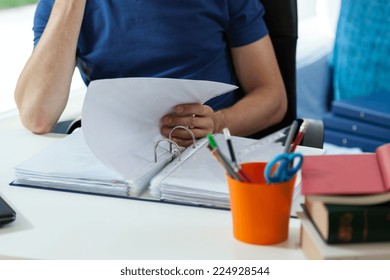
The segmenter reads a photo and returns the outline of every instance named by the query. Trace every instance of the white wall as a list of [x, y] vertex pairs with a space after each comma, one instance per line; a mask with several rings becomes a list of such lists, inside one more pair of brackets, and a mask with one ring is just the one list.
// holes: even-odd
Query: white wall
[[[31, 53], [33, 49], [33, 33], [32, 29], [33, 23], [33, 19], [36, 5], [28, 5], [23, 7], [0, 10], [0, 33], [2, 37], [0, 48], [0, 114], [6, 112], [15, 113], [16, 106], [14, 100], [14, 91], [18, 77]], [[72, 87], [72, 91], [79, 90], [85, 87], [78, 70], [76, 70], [73, 78]]]
[[304, 21], [310, 18], [317, 17], [322, 23], [323, 27], [331, 33], [334, 34], [336, 29], [338, 16], [340, 8], [341, 0], [297, 0], [298, 8], [298, 15], [299, 21]]
[[298, 24], [297, 64], [298, 68], [314, 61], [323, 56], [332, 52], [341, 0], [298, 0], [298, 15], [299, 19]]

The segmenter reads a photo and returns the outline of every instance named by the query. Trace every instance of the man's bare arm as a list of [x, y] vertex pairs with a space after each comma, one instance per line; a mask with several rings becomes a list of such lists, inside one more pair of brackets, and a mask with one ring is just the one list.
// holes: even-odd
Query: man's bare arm
[[[233, 135], [246, 136], [253, 134], [262, 130], [281, 121], [285, 114], [287, 109], [287, 99], [283, 81], [278, 66], [269, 36], [267, 36], [260, 40], [248, 45], [232, 49], [232, 55], [237, 76], [245, 95], [242, 99], [232, 106], [222, 110], [215, 112], [209, 107], [201, 104], [180, 104], [175, 107], [175, 113], [163, 116], [161, 132], [166, 137], [174, 126], [180, 125], [190, 127], [196, 138], [200, 138], [204, 137], [209, 133], [221, 133], [224, 127], [228, 127]], [[185, 130], [177, 130], [172, 135], [179, 145], [184, 146], [188, 146], [192, 144], [191, 136]]]
[[53, 7], [48, 23], [38, 43], [27, 62], [18, 80], [15, 91], [15, 99], [20, 115], [21, 121], [25, 127], [35, 133], [49, 133], [54, 126], [65, 108], [69, 95], [71, 81], [75, 67], [76, 59], [76, 49], [82, 21], [87, 0], [56, 0]]

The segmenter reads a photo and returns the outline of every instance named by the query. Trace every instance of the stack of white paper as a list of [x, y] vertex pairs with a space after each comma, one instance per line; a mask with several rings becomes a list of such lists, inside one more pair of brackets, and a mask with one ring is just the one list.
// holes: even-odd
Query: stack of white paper
[[[150, 179], [165, 165], [170, 161], [172, 157], [168, 151], [161, 155], [157, 164], [146, 162], [146, 160], [141, 158], [133, 157], [129, 163], [134, 167], [133, 172], [129, 174], [129, 178], [125, 178], [114, 170], [108, 167], [95, 157], [84, 140], [82, 129], [78, 129], [71, 134], [45, 149], [28, 160], [15, 167], [15, 179], [13, 183], [19, 185], [67, 190], [81, 192], [95, 193], [120, 196], [139, 196], [149, 184]], [[147, 168], [140, 169], [141, 166], [147, 166]]]
[[[152, 179], [150, 189], [153, 196], [159, 196], [164, 200], [182, 203], [209, 206], [223, 208], [229, 208], [229, 191], [226, 177], [226, 173], [222, 166], [217, 162], [207, 147], [207, 141], [204, 141], [198, 151], [194, 154], [190, 156], [183, 152], [181, 162], [176, 158], [173, 162], [166, 167], [156, 176]], [[239, 137], [232, 137], [233, 144], [236, 151], [236, 155], [240, 163], [251, 162], [267, 162], [275, 156], [283, 151], [284, 147], [279, 143], [263, 143], [257, 140]], [[226, 142], [222, 134], [216, 134], [215, 138], [222, 153], [229, 158]], [[263, 177], [263, 174], [258, 175]]]

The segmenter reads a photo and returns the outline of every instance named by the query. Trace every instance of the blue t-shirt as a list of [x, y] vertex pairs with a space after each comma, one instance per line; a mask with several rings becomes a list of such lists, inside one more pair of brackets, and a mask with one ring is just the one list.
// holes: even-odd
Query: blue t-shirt
[[[93, 80], [100, 79], [126, 77], [160, 77], [215, 81], [233, 84], [238, 84], [234, 71], [230, 53], [230, 47], [239, 47], [256, 41], [266, 35], [268, 31], [262, 18], [264, 11], [259, 0], [110, 0], [88, 0], [80, 33], [77, 49], [77, 65], [86, 84]], [[54, 0], [39, 0], [34, 20], [34, 46], [38, 43], [46, 25], [53, 5]], [[215, 110], [232, 105], [238, 98], [234, 92], [212, 99], [208, 104]]]

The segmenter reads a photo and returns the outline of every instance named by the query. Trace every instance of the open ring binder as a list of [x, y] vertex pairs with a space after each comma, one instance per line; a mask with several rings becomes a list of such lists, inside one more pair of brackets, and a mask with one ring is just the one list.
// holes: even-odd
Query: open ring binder
[[154, 148], [154, 162], [157, 163], [157, 148], [160, 142], [166, 141], [170, 143], [170, 152], [172, 155], [172, 145], [175, 145], [177, 149], [177, 153], [179, 154], [179, 162], [181, 159], [181, 155], [180, 148], [177, 143], [170, 139], [163, 138], [165, 139], [159, 139], [156, 144]]
[[[189, 171], [191, 176], [186, 179], [190, 184], [193, 179], [203, 178], [204, 170], [212, 172], [211, 178], [215, 178], [214, 170], [210, 170], [210, 161], [220, 173], [221, 184], [226, 188], [225, 175], [219, 166], [210, 157], [210, 153], [206, 147], [207, 139], [192, 139], [196, 140], [196, 148], [192, 149], [192, 144], [186, 149], [166, 140], [157, 143], [160, 138], [167, 138], [169, 133], [164, 137], [160, 134], [162, 116], [172, 113], [172, 109], [178, 104], [204, 103], [214, 97], [233, 91], [238, 86], [217, 82], [198, 80], [139, 77], [94, 80], [89, 84], [82, 110], [82, 128], [61, 139], [43, 151], [15, 167], [14, 185], [52, 189], [122, 197], [138, 197], [149, 200], [162, 200], [162, 192], [158, 188], [153, 195], [151, 189], [151, 180], [158, 175], [170, 177], [171, 170]], [[198, 156], [205, 156], [206, 163], [198, 167]], [[188, 126], [196, 126], [197, 116], [193, 122], [189, 113]], [[192, 174], [192, 168], [201, 168], [200, 173]], [[173, 131], [172, 136], [173, 140], [176, 133], [185, 134], [180, 131]], [[173, 145], [173, 156], [169, 151], [169, 145]], [[140, 115], [140, 105], [146, 113]], [[185, 166], [186, 162], [190, 162], [190, 170]], [[107, 92], [111, 92], [114, 96], [107, 97]], [[179, 186], [183, 185], [183, 181], [178, 181]], [[182, 94], [172, 95], [174, 91]], [[191, 142], [189, 131], [187, 137]], [[189, 161], [193, 156], [195, 162]], [[156, 164], [153, 157], [155, 151]], [[200, 183], [201, 188], [206, 184]], [[181, 152], [180, 159], [177, 155]]]
[[197, 147], [196, 146], [196, 139], [193, 132], [187, 127], [183, 126], [176, 126], [170, 131], [169, 135], [169, 139], [172, 140], [171, 136], [174, 130], [179, 128], [180, 129], [184, 129], [191, 135], [193, 142], [193, 148]]
[[172, 155], [173, 154], [172, 145], [175, 145], [177, 149], [177, 153], [179, 154], [179, 162], [181, 159], [181, 151], [179, 145], [173, 140], [172, 139], [172, 132], [176, 129], [184, 129], [191, 135], [193, 142], [192, 148], [196, 148], [196, 139], [193, 132], [188, 128], [184, 126], [175, 126], [170, 132], [168, 138], [159, 139], [156, 144], [154, 148], [154, 161], [156, 164], [157, 160], [157, 148], [160, 143], [164, 141], [166, 141], [170, 143], [169, 147], [169, 151]]

